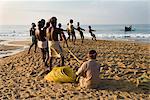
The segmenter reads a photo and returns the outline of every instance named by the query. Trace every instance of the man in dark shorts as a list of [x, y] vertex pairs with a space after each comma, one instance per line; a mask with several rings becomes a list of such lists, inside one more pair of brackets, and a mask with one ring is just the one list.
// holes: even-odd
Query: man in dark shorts
[[93, 35], [93, 31], [97, 31], [92, 29], [91, 30], [91, 26], [89, 26], [89, 33], [90, 33], [92, 37], [93, 38], [91, 39], [96, 41], [96, 37], [94, 33]]
[[[45, 21], [43, 18], [42, 20], [38, 22], [38, 29], [36, 31], [36, 37], [38, 41], [38, 43], [37, 43], [39, 48], [41, 49], [42, 55], [42, 59], [45, 65], [46, 66], [47, 66], [48, 52], [48, 47], [47, 40], [45, 36], [46, 33], [43, 32], [45, 32], [44, 29]], [[47, 55], [47, 60], [46, 58]]]
[[50, 19], [51, 27], [48, 28], [47, 31], [46, 35], [48, 40], [49, 55], [50, 59], [50, 65], [49, 70], [51, 70], [52, 66], [52, 62], [53, 58], [61, 58], [61, 66], [64, 66], [64, 58], [63, 51], [60, 45], [58, 37], [59, 35], [61, 40], [62, 37], [61, 36], [62, 31], [58, 28], [56, 27], [57, 23], [57, 18], [55, 17], [53, 17]]
[[32, 28], [30, 30], [30, 35], [32, 38], [32, 43], [28, 51], [28, 55], [29, 54], [31, 49], [33, 46], [34, 44], [35, 46], [35, 51], [33, 52], [36, 52], [37, 44], [37, 40], [35, 34], [36, 27], [35, 29], [36, 26], [35, 23], [30, 24], [32, 25]]
[[60, 22], [58, 25], [58, 26], [61, 31], [61, 35], [63, 42], [63, 48], [66, 43], [67, 48], [68, 46], [68, 45], [66, 37], [63, 31], [68, 31], [61, 28], [61, 26], [62, 26]]
[[84, 36], [82, 30], [84, 31], [86, 30], [80, 27], [80, 23], [78, 21], [77, 23], [77, 30], [79, 31], [81, 38], [83, 44]]

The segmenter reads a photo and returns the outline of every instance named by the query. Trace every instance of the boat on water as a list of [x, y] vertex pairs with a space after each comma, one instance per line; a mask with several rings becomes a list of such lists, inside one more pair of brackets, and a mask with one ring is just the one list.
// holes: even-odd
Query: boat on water
[[124, 29], [125, 33], [127, 31], [134, 31], [132, 28], [132, 24], [131, 26], [127, 26], [129, 27], [125, 26], [125, 31]]

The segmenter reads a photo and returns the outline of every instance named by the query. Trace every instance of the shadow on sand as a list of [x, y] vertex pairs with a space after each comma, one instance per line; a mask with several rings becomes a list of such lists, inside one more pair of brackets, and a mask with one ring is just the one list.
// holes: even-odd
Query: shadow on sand
[[[121, 80], [107, 79], [101, 79], [99, 82], [99, 86], [98, 90], [107, 90], [116, 91], [129, 92], [140, 93], [149, 94], [150, 89], [148, 88], [143, 88], [139, 86], [138, 87], [134, 84], [125, 80]], [[147, 84], [149, 84], [148, 82]]]

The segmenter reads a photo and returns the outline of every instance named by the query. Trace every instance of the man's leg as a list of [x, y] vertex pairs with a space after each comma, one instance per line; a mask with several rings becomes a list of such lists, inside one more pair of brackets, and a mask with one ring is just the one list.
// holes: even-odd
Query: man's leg
[[72, 43], [74, 39], [73, 40], [74, 36], [72, 33]]
[[28, 55], [29, 54], [31, 49], [34, 44], [35, 43], [32, 43], [28, 51]]
[[96, 39], [96, 35], [94, 38], [95, 38], [95, 41], [98, 41]]
[[52, 62], [53, 58], [51, 56], [50, 59], [50, 71], [52, 67]]
[[73, 41], [75, 45], [76, 37], [75, 32], [74, 34], [73, 32], [74, 41]]
[[45, 66], [48, 67], [49, 54], [48, 48], [44, 49], [47, 51], [45, 51], [46, 53], [46, 57]]
[[43, 62], [45, 62], [45, 52], [44, 48], [41, 48], [42, 56]]
[[81, 40], [83, 44], [84, 37], [82, 32], [80, 34], [81, 36]]
[[76, 36], [74, 32], [74, 37], [76, 42]]
[[35, 44], [35, 51], [34, 51], [36, 54], [37, 45], [37, 41]]
[[82, 35], [82, 42], [83, 44], [84, 37]]
[[61, 66], [64, 66], [64, 56], [61, 56]]
[[83, 34], [81, 34], [81, 39], [83, 44], [84, 37]]
[[68, 36], [67, 41], [69, 39], [70, 42], [70, 33], [68, 33]]

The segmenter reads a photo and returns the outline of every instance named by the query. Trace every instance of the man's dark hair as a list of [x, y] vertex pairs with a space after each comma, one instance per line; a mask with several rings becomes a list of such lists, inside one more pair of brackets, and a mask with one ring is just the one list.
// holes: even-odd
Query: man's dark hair
[[95, 59], [96, 59], [97, 52], [94, 50], [90, 50], [89, 53], [88, 53], [90, 58]]
[[62, 26], [60, 22], [58, 25], [60, 28]]
[[43, 28], [45, 24], [45, 19], [41, 19], [41, 27]]
[[38, 27], [41, 28], [41, 21], [38, 21]]
[[49, 22], [50, 22], [53, 27], [56, 27], [57, 22], [57, 18], [55, 17], [51, 17]]
[[30, 24], [34, 27], [36, 27], [36, 24], [34, 23]]
[[73, 23], [73, 21], [74, 20], [70, 19], [70, 23]]
[[50, 17], [50, 23], [52, 23], [57, 21], [57, 18], [56, 17], [52, 17], [51, 19]]
[[45, 23], [45, 19], [40, 19], [42, 20], [40, 21]]

